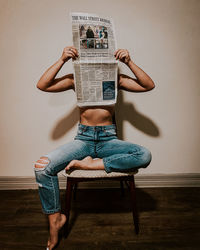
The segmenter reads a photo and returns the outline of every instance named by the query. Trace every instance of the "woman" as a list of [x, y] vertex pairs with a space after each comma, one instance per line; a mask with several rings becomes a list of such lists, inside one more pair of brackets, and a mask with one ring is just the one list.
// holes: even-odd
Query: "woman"
[[[149, 150], [141, 146], [120, 140], [116, 137], [116, 128], [112, 121], [115, 110], [115, 106], [96, 106], [92, 107], [80, 107], [80, 121], [77, 134], [73, 141], [61, 146], [49, 153], [41, 157], [35, 164], [35, 173], [37, 182], [39, 185], [39, 193], [44, 213], [48, 215], [50, 227], [50, 235], [47, 246], [48, 249], [52, 249], [58, 243], [58, 233], [66, 221], [65, 215], [61, 213], [59, 194], [59, 190], [57, 173], [64, 169], [68, 170], [73, 169], [102, 169], [109, 173], [113, 171], [117, 172], [125, 172], [140, 168], [144, 168], [148, 166], [151, 160], [151, 154]], [[78, 52], [74, 46], [69, 46], [63, 49], [62, 55], [57, 62], [50, 67], [42, 76], [36, 85], [40, 90], [48, 92], [59, 92], [74, 89], [74, 78], [72, 73], [59, 78], [55, 77], [64, 64], [71, 59], [77, 60]], [[144, 92], [154, 89], [154, 83], [150, 77], [132, 61], [128, 51], [124, 49], [118, 49], [114, 55], [116, 59], [128, 66], [136, 78], [134, 78], [121, 74], [118, 77], [118, 89], [126, 90], [132, 92]]]

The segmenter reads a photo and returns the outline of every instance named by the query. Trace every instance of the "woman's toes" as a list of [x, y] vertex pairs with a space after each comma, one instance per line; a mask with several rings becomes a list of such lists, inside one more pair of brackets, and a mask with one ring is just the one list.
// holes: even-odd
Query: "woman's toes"
[[88, 156], [83, 159], [84, 160], [92, 160], [92, 157], [90, 156]]
[[48, 238], [47, 245], [47, 249], [49, 249], [50, 245], [50, 238]]
[[69, 170], [73, 167], [76, 166], [77, 162], [77, 160], [73, 160], [67, 165], [68, 166], [64, 169]]

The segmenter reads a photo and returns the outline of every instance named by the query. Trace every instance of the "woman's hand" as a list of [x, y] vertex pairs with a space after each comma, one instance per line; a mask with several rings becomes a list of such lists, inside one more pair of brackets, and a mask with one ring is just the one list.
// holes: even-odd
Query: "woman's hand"
[[118, 60], [126, 64], [128, 64], [131, 60], [128, 50], [124, 49], [118, 49], [115, 53], [114, 55], [116, 59], [117, 60]]
[[71, 58], [75, 60], [78, 56], [78, 52], [76, 48], [73, 46], [67, 46], [69, 47], [65, 47], [62, 54], [61, 59], [63, 62], [66, 62], [71, 59]]

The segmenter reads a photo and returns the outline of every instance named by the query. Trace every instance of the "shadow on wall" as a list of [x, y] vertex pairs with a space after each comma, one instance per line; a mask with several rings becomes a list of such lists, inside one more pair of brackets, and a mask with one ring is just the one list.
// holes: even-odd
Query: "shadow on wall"
[[118, 130], [118, 135], [119, 139], [124, 139], [123, 132], [124, 131], [123, 127], [123, 123], [124, 121], [128, 121], [131, 125], [144, 133], [150, 136], [157, 137], [161, 134], [158, 127], [151, 119], [140, 113], [136, 110], [132, 102], [125, 102], [124, 99], [124, 95], [122, 91], [118, 91], [118, 98], [116, 106], [116, 121]]
[[[160, 135], [159, 129], [156, 125], [151, 119], [140, 113], [136, 110], [133, 104], [129, 102], [125, 102], [124, 99], [123, 92], [119, 90], [118, 95], [118, 100], [116, 106], [116, 116], [117, 130], [119, 139], [124, 139], [123, 132], [123, 121], [127, 121], [134, 127], [146, 134], [150, 136], [157, 137]], [[56, 140], [64, 136], [79, 120], [79, 111], [78, 107], [74, 107], [69, 114], [58, 121], [53, 130], [51, 136], [53, 140]]]
[[74, 107], [69, 114], [58, 121], [53, 130], [51, 136], [52, 139], [55, 140], [59, 139], [65, 135], [70, 129], [72, 129], [79, 120], [79, 109], [78, 107]]

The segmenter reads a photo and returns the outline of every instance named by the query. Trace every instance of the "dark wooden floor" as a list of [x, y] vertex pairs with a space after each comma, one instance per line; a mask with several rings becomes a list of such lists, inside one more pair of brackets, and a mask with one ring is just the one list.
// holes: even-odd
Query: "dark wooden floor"
[[[139, 188], [137, 191], [137, 195], [140, 223], [140, 231], [139, 235], [135, 235], [132, 220], [132, 216], [130, 208], [129, 193], [126, 189], [124, 198], [120, 197], [120, 190], [116, 189], [78, 190], [76, 201], [73, 201], [70, 221], [71, 231], [67, 239], [62, 239], [57, 249], [101, 249], [105, 250], [109, 249], [121, 249], [162, 250], [168, 249], [179, 250], [185, 250], [200, 249], [200, 188], [147, 188], [143, 189]], [[48, 235], [48, 226], [46, 216], [41, 213], [41, 209], [37, 191], [35, 190], [27, 190], [23, 191], [0, 191], [1, 198], [0, 203], [0, 250], [14, 249], [19, 250], [40, 249], [44, 249]], [[61, 191], [61, 198], [63, 204], [64, 191]]]

